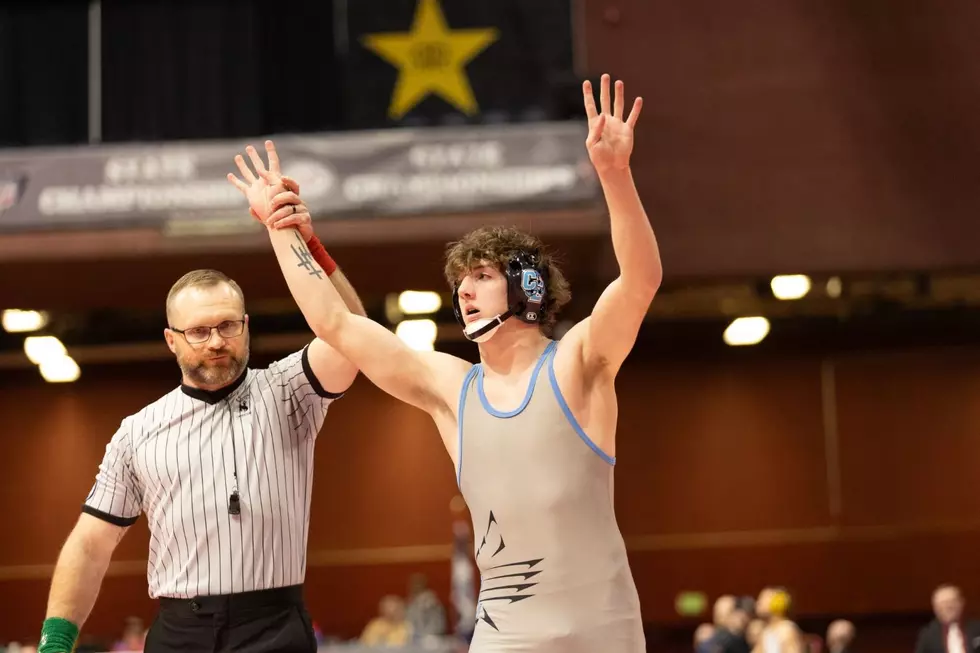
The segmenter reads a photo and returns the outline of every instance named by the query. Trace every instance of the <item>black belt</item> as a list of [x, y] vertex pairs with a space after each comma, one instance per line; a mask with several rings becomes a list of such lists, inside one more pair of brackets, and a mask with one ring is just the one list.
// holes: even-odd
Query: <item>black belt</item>
[[246, 609], [269, 607], [281, 607], [293, 605], [303, 605], [303, 585], [294, 585], [278, 588], [230, 594], [197, 596], [193, 598], [160, 597], [161, 610], [172, 613], [195, 615], [211, 615]]

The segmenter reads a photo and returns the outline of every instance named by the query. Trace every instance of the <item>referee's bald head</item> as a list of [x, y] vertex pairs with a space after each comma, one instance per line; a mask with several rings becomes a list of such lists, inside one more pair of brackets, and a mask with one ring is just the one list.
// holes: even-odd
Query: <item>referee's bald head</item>
[[166, 311], [168, 323], [174, 326], [175, 314], [177, 310], [176, 301], [184, 289], [195, 288], [209, 288], [225, 283], [240, 299], [243, 314], [245, 310], [244, 294], [239, 284], [222, 272], [214, 269], [199, 269], [187, 273], [175, 282], [169, 291], [166, 302]]

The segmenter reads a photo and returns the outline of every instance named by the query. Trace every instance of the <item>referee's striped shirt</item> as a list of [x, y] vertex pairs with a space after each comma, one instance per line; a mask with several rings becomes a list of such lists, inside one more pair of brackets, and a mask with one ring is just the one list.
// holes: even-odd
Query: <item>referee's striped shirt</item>
[[[123, 527], [135, 523], [141, 512], [147, 515], [151, 537], [147, 571], [150, 596], [183, 597], [234, 593], [300, 584], [304, 581], [315, 441], [331, 402], [343, 395], [326, 392], [311, 371], [305, 348], [263, 369], [247, 369], [236, 383], [213, 393], [182, 385], [123, 421], [107, 447], [94, 484], [82, 511]], [[236, 468], [240, 515], [229, 514], [229, 498], [236, 486]]]

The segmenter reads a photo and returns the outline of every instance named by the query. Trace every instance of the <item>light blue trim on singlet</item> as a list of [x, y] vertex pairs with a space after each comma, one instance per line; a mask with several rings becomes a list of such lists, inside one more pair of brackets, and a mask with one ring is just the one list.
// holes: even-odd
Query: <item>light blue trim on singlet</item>
[[461, 481], [461, 473], [463, 457], [463, 421], [465, 402], [467, 392], [473, 377], [477, 372], [477, 367], [475, 364], [468, 372], [463, 382], [460, 392], [457, 420], [458, 424], [457, 473], [456, 474], [457, 482], [457, 486], [460, 487]]
[[548, 356], [548, 373], [552, 389], [559, 404], [567, 420], [579, 436], [602, 460], [611, 465], [615, 465], [616, 461], [615, 457], [611, 457], [599, 448], [586, 434], [572, 413], [564, 398], [559, 386], [557, 380], [554, 370], [554, 361], [555, 355]]
[[557, 347], [557, 342], [551, 341], [542, 353], [534, 368], [526, 393], [522, 402], [515, 410], [508, 412], [499, 411], [492, 407], [485, 395], [483, 385], [484, 377], [484, 373], [482, 364], [475, 366], [479, 368], [477, 379], [477, 389], [479, 397], [484, 408], [490, 415], [500, 418], [510, 418], [518, 415], [525, 409], [531, 398], [542, 366], [549, 355]]

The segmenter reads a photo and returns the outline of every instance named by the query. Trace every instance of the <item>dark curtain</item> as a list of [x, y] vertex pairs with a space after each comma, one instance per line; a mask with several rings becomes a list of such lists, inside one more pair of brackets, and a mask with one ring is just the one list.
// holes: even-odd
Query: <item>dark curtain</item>
[[388, 108], [399, 70], [362, 45], [363, 38], [371, 33], [409, 32], [420, 0], [336, 0], [345, 3], [349, 37], [344, 70], [346, 119], [351, 126], [368, 128], [398, 125], [434, 125], [446, 123], [479, 123], [561, 120], [580, 116], [581, 94], [573, 65], [572, 0], [440, 0], [438, 4], [450, 30], [493, 27], [499, 31], [499, 38], [469, 62], [465, 71], [479, 107], [479, 115], [468, 117], [440, 98], [429, 95], [400, 120], [389, 120]]
[[208, 0], [195, 2], [102, 0], [103, 136], [105, 141], [153, 141], [183, 139], [237, 138], [272, 133], [320, 131], [336, 128], [340, 118], [333, 48], [333, 12], [330, 2], [271, 3], [254, 0]]
[[[271, 3], [254, 0], [201, 0], [193, 3], [168, 0], [102, 0], [102, 138], [108, 142], [255, 137], [266, 134], [380, 127], [391, 124], [385, 113], [398, 72], [360, 44], [360, 37], [370, 32], [408, 30], [417, 0], [338, 0], [350, 45], [342, 56], [335, 54], [335, 6], [330, 0]], [[35, 0], [31, 2], [0, 3], [0, 146], [85, 143], [88, 135], [88, 2]], [[451, 28], [495, 26], [501, 31], [500, 39], [470, 63], [466, 70], [482, 111], [472, 122], [560, 119], [579, 114], [577, 80], [573, 72], [570, 0], [454, 0], [440, 3]], [[432, 96], [415, 108], [400, 124], [433, 124], [463, 120], [461, 113]]]
[[74, 144], [88, 141], [88, 5], [84, 2], [59, 2], [33, 0], [29, 2], [10, 2], [0, 4], [0, 147]]

